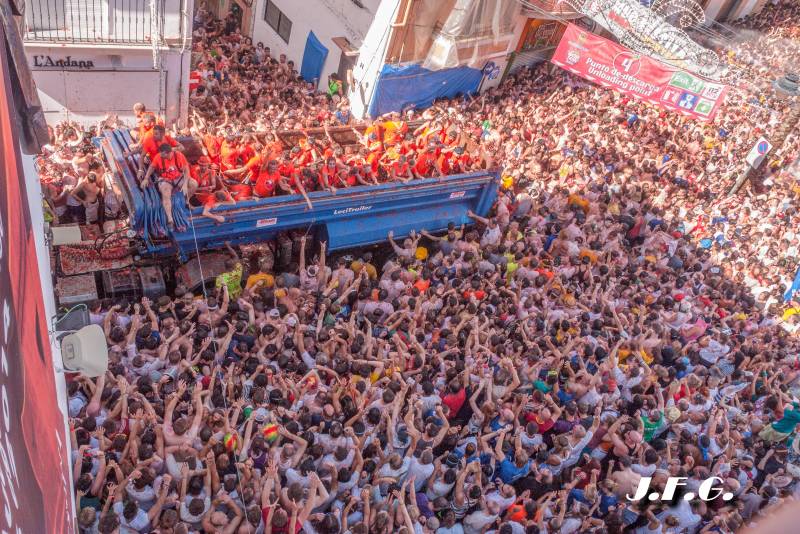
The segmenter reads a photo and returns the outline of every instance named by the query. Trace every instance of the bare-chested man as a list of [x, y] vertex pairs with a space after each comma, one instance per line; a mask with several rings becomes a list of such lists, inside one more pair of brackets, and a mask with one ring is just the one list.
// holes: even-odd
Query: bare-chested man
[[102, 182], [98, 180], [95, 172], [89, 172], [78, 184], [72, 191], [72, 196], [79, 200], [85, 209], [85, 223], [90, 224], [98, 221], [99, 217], [99, 198], [102, 194]]

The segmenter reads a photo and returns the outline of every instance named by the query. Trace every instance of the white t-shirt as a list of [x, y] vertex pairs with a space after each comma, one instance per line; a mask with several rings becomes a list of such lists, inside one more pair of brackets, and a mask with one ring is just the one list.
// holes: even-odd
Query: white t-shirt
[[502, 233], [500, 229], [499, 224], [493, 228], [489, 228], [487, 227], [482, 237], [480, 242], [481, 246], [491, 245], [495, 245], [499, 244], [502, 238]]
[[124, 506], [122, 502], [116, 502], [113, 506], [113, 510], [118, 516], [120, 523], [120, 534], [137, 534], [148, 531], [150, 527], [150, 522], [147, 514], [141, 508], [137, 509], [136, 515], [129, 521], [123, 515]]
[[180, 504], [180, 518], [184, 521], [193, 525], [199, 526], [205, 513], [209, 510], [211, 503], [210, 497], [206, 496], [203, 500], [204, 507], [202, 512], [195, 516], [190, 513], [188, 507], [189, 503], [194, 499], [187, 498]]
[[453, 526], [448, 528], [443, 526], [437, 529], [435, 534], [464, 534], [464, 529], [460, 523], [455, 523]]
[[416, 492], [420, 492], [427, 484], [428, 479], [433, 473], [435, 467], [432, 463], [425, 465], [420, 462], [416, 457], [412, 457], [409, 464], [405, 479], [415, 476], [414, 486]]
[[464, 529], [465, 534], [481, 534], [483, 528], [493, 522], [498, 516], [493, 514], [488, 514], [482, 510], [478, 510], [466, 516], [463, 521]]

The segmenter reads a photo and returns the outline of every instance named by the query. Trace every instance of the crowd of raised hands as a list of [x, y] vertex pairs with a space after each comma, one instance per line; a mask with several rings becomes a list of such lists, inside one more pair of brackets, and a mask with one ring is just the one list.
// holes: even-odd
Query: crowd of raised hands
[[[84, 532], [369, 533], [733, 533], [764, 518], [800, 493], [797, 317], [800, 306], [786, 296], [794, 278], [800, 237], [795, 232], [799, 196], [790, 167], [798, 153], [794, 135], [770, 162], [765, 178], [736, 197], [726, 197], [741, 159], [761, 133], [768, 134], [788, 109], [779, 99], [735, 88], [714, 123], [698, 123], [580, 82], [545, 66], [518, 73], [477, 99], [439, 103], [421, 115], [431, 128], [445, 134], [482, 124], [463, 148], [484, 153], [482, 166], [500, 165], [509, 181], [488, 217], [470, 214], [474, 225], [389, 240], [395, 254], [380, 266], [369, 253], [333, 258], [304, 238], [294, 244], [298, 263], [276, 270], [266, 258], [245, 257], [229, 246], [230, 261], [214, 292], [194, 295], [185, 288], [155, 302], [103, 301], [91, 305], [92, 320], [104, 327], [110, 351], [109, 372], [95, 380], [77, 376], [68, 386], [79, 526]], [[247, 41], [208, 22], [198, 50], [213, 36], [220, 75], [197, 106], [201, 115], [225, 105], [232, 125], [271, 124], [288, 129], [336, 100], [284, 87], [265, 73], [266, 93], [245, 81]], [[770, 29], [741, 44], [729, 58], [757, 73], [756, 57], [765, 56], [775, 70], [783, 66], [774, 53], [776, 38], [782, 41], [784, 63], [798, 58], [799, 7], [784, 1], [741, 23], [752, 29]], [[687, 490], [697, 495], [700, 482], [714, 475], [734, 500], [631, 501], [643, 476], [660, 493], [671, 475], [687, 477]], [[270, 57], [257, 45], [253, 57]], [[250, 103], [235, 91], [249, 91]]]

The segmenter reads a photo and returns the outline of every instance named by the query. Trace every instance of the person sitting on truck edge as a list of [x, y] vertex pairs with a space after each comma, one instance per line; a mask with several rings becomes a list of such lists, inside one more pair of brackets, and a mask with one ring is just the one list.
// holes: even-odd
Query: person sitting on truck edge
[[202, 215], [213, 220], [218, 223], [223, 223], [225, 220], [224, 216], [211, 213], [211, 210], [216, 207], [221, 206], [235, 205], [236, 202], [228, 191], [224, 190], [218, 190], [213, 193], [206, 196], [203, 205], [203, 210]]
[[412, 167], [408, 161], [406, 155], [400, 155], [398, 159], [391, 163], [390, 172], [390, 177], [391, 181], [401, 181], [406, 183], [415, 178], [418, 178]]
[[326, 160], [324, 165], [320, 168], [318, 176], [318, 186], [320, 190], [330, 191], [335, 193], [340, 181], [338, 177], [346, 172], [346, 168], [342, 165], [338, 163], [335, 157], [329, 157]]
[[155, 174], [156, 178], [155, 182], [161, 195], [162, 205], [165, 211], [170, 229], [174, 229], [174, 221], [172, 215], [172, 196], [177, 189], [183, 191], [187, 199], [193, 194], [197, 184], [190, 176], [190, 166], [182, 152], [174, 151], [169, 144], [165, 143], [159, 147], [159, 153], [154, 157], [149, 166], [142, 182], [142, 187], [148, 187], [151, 177]]
[[302, 171], [295, 169], [292, 164], [291, 171], [288, 175], [281, 172], [281, 167], [279, 164], [278, 171], [280, 178], [278, 184], [278, 188], [284, 193], [289, 195], [298, 194], [302, 195], [309, 209], [313, 209], [313, 205], [307, 193], [307, 187], [313, 188], [315, 184], [315, 178], [313, 172], [307, 168], [303, 168]]
[[414, 169], [414, 170], [418, 175], [426, 177], [434, 176], [441, 176], [442, 174], [438, 164], [438, 159], [436, 146], [433, 142], [424, 147], [424, 152], [418, 155]]
[[276, 160], [271, 160], [260, 164], [257, 170], [257, 174], [255, 178], [254, 193], [257, 197], [266, 198], [274, 196], [276, 188], [281, 179], [278, 169], [278, 164]]
[[254, 192], [257, 197], [270, 197], [274, 195], [276, 187], [280, 179], [277, 161], [269, 159], [270, 148], [265, 145], [259, 152], [249, 159], [245, 165], [240, 167], [231, 169], [224, 172], [225, 176], [237, 176], [249, 171], [249, 176], [247, 180], [250, 184], [254, 184]]
[[294, 173], [299, 171], [299, 167], [294, 164], [290, 151], [286, 150], [269, 159], [277, 159], [279, 164], [278, 169], [279, 174], [284, 178], [290, 178]]
[[198, 159], [197, 164], [191, 168], [191, 176], [197, 183], [197, 189], [193, 198], [197, 203], [201, 205], [218, 190], [224, 187], [220, 178], [218, 165], [212, 164], [207, 156], [203, 156]]

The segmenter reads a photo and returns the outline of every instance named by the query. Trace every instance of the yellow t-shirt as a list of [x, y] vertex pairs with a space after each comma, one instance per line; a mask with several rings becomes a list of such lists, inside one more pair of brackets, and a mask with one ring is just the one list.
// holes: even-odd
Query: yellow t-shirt
[[258, 282], [263, 281], [262, 287], [269, 288], [274, 287], [274, 278], [271, 274], [265, 273], [257, 273], [249, 276], [246, 282], [246, 289], [249, 289], [258, 284]]
[[357, 276], [360, 272], [362, 268], [365, 268], [370, 279], [377, 279], [377, 273], [376, 269], [372, 264], [368, 263], [364, 264], [359, 260], [356, 260], [351, 263], [350, 268]]
[[[620, 363], [624, 362], [632, 353], [632, 351], [627, 349], [620, 349], [618, 352], [618, 359]], [[644, 361], [649, 365], [653, 362], [653, 357], [649, 354], [643, 350], [640, 350], [639, 353]]]
[[797, 314], [800, 313], [800, 308], [795, 307], [787, 309], [783, 314], [781, 318], [785, 321], [792, 317], [792, 316]]

